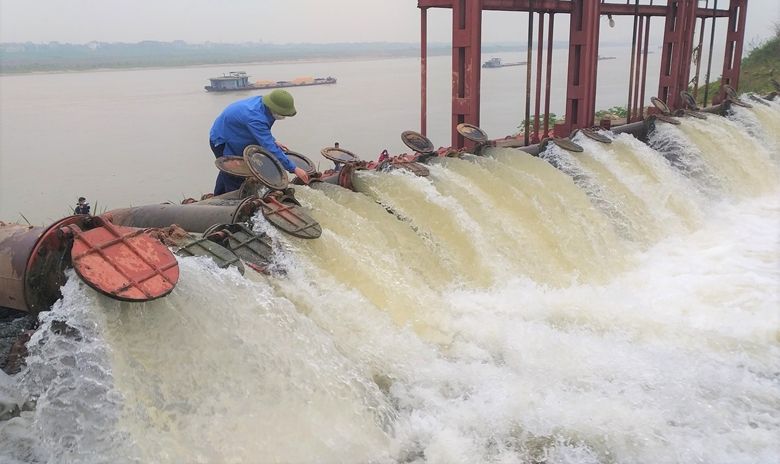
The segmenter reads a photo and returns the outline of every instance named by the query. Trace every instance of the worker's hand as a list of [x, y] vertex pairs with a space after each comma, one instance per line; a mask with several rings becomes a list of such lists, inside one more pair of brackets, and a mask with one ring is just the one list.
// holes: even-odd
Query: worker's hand
[[275, 141], [275, 143], [280, 149], [284, 151], [288, 151], [288, 147], [287, 147], [283, 144], [277, 141]]
[[307, 174], [302, 168], [298, 167], [296, 167], [294, 171], [294, 174], [304, 182], [304, 184], [308, 184], [309, 183], [309, 179]]

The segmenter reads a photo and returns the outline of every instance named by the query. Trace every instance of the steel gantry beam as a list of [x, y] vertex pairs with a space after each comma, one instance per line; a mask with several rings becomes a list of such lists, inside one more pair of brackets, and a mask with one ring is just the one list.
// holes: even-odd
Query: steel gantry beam
[[598, 59], [599, 14], [599, 2], [590, 0], [571, 0], [572, 9], [570, 24], [568, 71], [567, 83], [566, 116], [564, 124], [555, 126], [556, 136], [567, 136], [576, 128], [593, 126], [593, 116], [595, 112], [595, 105]]
[[[701, 37], [698, 46], [694, 45], [697, 18], [701, 18], [702, 30], [706, 19], [714, 23], [717, 18], [729, 18], [722, 83], [737, 87], [744, 39], [744, 28], [748, 0], [720, 0], [730, 3], [729, 10], [718, 9], [716, 0], [712, 8], [707, 4], [700, 8], [698, 0], [666, 0], [666, 5], [640, 4], [640, 0], [620, 0], [616, 4], [606, 0], [418, 0], [421, 16], [421, 131], [425, 134], [427, 126], [427, 13], [429, 8], [452, 9], [452, 146], [460, 149], [469, 143], [456, 131], [457, 124], [466, 123], [478, 126], [480, 121], [480, 101], [482, 10], [529, 12], [529, 50], [525, 113], [529, 113], [531, 94], [531, 33], [534, 13], [539, 15], [539, 37], [537, 41], [536, 113], [540, 112], [542, 74], [541, 70], [544, 17], [549, 16], [547, 71], [545, 95], [545, 121], [549, 111], [553, 16], [557, 14], [568, 14], [570, 20], [565, 121], [554, 124], [555, 135], [566, 136], [576, 129], [594, 126], [600, 26], [600, 16], [632, 16], [634, 20], [633, 42], [627, 108], [630, 114], [627, 123], [644, 117], [650, 21], [650, 17], [665, 17], [665, 23], [658, 95], [672, 110], [685, 107], [679, 92], [689, 89], [693, 52], [697, 50], [697, 66], [694, 81], [694, 93], [698, 87], [700, 66], [703, 54]], [[524, 136], [527, 144], [547, 135], [547, 124], [540, 126], [539, 119], [543, 116], [536, 114], [533, 123], [534, 134]], [[711, 64], [712, 44], [709, 52]], [[708, 63], [707, 82], [710, 73]]]
[[[481, 44], [482, 30], [482, 0], [455, 0], [453, 4], [452, 69], [452, 124], [453, 128], [462, 123], [467, 123], [479, 127], [480, 117]], [[454, 129], [452, 135], [452, 146], [464, 147], [467, 141]]]
[[684, 106], [680, 92], [688, 89], [688, 82], [691, 68], [697, 4], [697, 0], [670, 0], [667, 5], [666, 25], [664, 33], [661, 72], [659, 83], [658, 97], [665, 102], [672, 108], [679, 108]]

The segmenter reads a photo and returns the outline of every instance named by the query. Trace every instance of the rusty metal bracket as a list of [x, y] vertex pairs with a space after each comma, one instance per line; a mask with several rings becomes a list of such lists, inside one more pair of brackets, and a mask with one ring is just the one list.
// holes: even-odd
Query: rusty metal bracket
[[552, 142], [559, 147], [565, 150], [577, 153], [584, 151], [583, 147], [577, 144], [568, 138], [552, 137]]
[[762, 105], [767, 106], [772, 106], [766, 100], [753, 94], [748, 94], [748, 97], [752, 100]]
[[648, 118], [652, 118], [668, 123], [675, 125], [679, 125], [682, 123], [677, 119], [676, 119], [670, 115], [659, 114], [655, 114], [655, 115], [648, 116]]
[[401, 156], [385, 159], [374, 168], [378, 172], [389, 172], [395, 169], [404, 169], [411, 172], [419, 177], [425, 177], [429, 176], [430, 172], [428, 168], [417, 162], [408, 160]]
[[702, 120], [706, 120], [709, 118], [704, 114], [697, 110], [685, 109], [675, 111], [674, 116], [678, 117], [685, 116], [691, 117]]
[[296, 199], [294, 195], [295, 191], [294, 188], [285, 188], [287, 189], [276, 191], [271, 191], [266, 194], [263, 198], [264, 200], [270, 197], [275, 198], [278, 202], [285, 203], [291, 203], [298, 206], [302, 206], [300, 202]]
[[724, 102], [728, 102], [734, 105], [739, 106], [745, 108], [752, 108], [753, 105], [746, 103], [743, 102], [738, 99], [731, 99], [731, 98], [727, 96], [727, 97], [724, 101]]
[[570, 137], [572, 140], [578, 131], [579, 131], [584, 135], [589, 138], [598, 142], [608, 144], [612, 143], [612, 140], [608, 137], [605, 136], [597, 131], [593, 129], [587, 128], [579, 129], [574, 131]]
[[259, 272], [265, 272], [272, 261], [274, 253], [270, 238], [265, 234], [258, 235], [254, 233], [248, 228], [240, 224], [220, 224], [214, 226], [204, 233], [204, 238], [213, 242], [229, 250], [238, 257], [251, 268]]
[[234, 265], [243, 276], [245, 270], [241, 260], [235, 253], [212, 240], [205, 237], [196, 238], [191, 236], [175, 239], [178, 246], [176, 251], [176, 255], [184, 257], [195, 256], [206, 256], [213, 260], [221, 268], [227, 268]]
[[267, 196], [263, 199], [259, 200], [264, 217], [273, 225], [283, 231], [291, 235], [301, 238], [308, 239], [320, 238], [322, 231], [320, 224], [306, 213], [300, 205], [279, 202], [274, 196]]

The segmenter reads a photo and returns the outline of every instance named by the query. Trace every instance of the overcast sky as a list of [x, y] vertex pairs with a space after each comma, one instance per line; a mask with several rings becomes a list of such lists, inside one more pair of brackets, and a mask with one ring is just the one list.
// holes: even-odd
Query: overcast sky
[[[215, 42], [237, 43], [246, 42], [300, 43], [363, 42], [380, 41], [419, 42], [420, 18], [416, 0], [215, 0], [211, 1], [175, 0], [0, 0], [0, 42], [27, 42], [42, 43], [57, 41], [65, 43], [110, 42], [136, 42], [144, 40], [171, 41], [179, 39], [192, 43]], [[523, 15], [516, 13], [485, 12], [483, 19], [483, 42], [525, 41], [526, 32]], [[748, 0], [747, 40], [771, 36], [773, 23], [780, 21], [780, 0]], [[429, 13], [429, 41], [449, 42], [451, 15], [450, 10], [435, 9]], [[603, 28], [602, 40], [630, 40], [632, 25], [630, 17], [616, 18], [616, 29]], [[556, 39], [567, 39], [567, 28], [557, 26]], [[729, 0], [720, 0], [718, 5], [726, 5]], [[640, 4], [647, 4], [650, 0], [641, 0]]]

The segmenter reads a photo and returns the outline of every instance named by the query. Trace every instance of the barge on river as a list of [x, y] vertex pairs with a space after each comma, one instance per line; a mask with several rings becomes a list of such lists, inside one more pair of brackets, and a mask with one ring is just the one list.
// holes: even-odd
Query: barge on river
[[265, 89], [272, 89], [288, 87], [295, 87], [330, 84], [335, 84], [338, 80], [332, 77], [322, 78], [310, 78], [312, 77], [297, 78], [290, 81], [259, 81], [252, 83], [249, 82], [249, 76], [243, 71], [237, 72], [230, 72], [219, 77], [209, 78], [211, 85], [205, 86], [206, 91], [222, 92], [227, 91], [260, 90]]
[[482, 68], [498, 68], [503, 67], [520, 66], [528, 64], [526, 61], [516, 62], [512, 62], [504, 63], [501, 58], [491, 58], [491, 59], [483, 63]]

